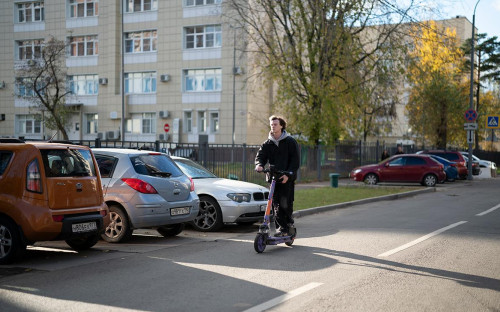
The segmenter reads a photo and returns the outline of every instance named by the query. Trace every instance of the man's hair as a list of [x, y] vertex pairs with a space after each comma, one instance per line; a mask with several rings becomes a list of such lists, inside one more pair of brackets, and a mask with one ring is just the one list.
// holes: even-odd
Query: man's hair
[[285, 130], [286, 128], [286, 124], [287, 124], [285, 119], [284, 118], [280, 116], [272, 115], [269, 119], [270, 121], [275, 120], [279, 120], [280, 125], [282, 126], [282, 130]]

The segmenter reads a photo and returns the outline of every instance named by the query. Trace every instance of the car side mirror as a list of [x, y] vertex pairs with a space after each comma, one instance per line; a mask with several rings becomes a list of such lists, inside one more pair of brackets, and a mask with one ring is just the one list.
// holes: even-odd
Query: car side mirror
[[388, 167], [389, 167], [389, 162], [386, 162], [388, 163], [384, 163], [386, 164], [383, 166]]

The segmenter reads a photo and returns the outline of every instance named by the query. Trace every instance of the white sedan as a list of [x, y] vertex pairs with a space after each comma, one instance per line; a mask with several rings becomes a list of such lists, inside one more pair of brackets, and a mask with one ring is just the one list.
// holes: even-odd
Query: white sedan
[[180, 157], [172, 156], [172, 158], [185, 174], [195, 180], [195, 190], [200, 200], [199, 214], [191, 223], [196, 230], [207, 232], [219, 230], [225, 223], [252, 224], [263, 219], [269, 193], [268, 189], [262, 186], [252, 183], [222, 178], [216, 176], [208, 170], [199, 164], [191, 160]]

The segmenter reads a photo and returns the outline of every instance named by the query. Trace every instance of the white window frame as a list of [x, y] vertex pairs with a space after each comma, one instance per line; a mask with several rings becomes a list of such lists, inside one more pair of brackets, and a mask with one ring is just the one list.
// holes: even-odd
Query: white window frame
[[67, 77], [68, 85], [68, 91], [75, 95], [98, 95], [98, 89], [99, 91], [98, 82], [98, 74], [83, 74], [81, 75], [71, 75]]
[[193, 129], [192, 128], [193, 116], [192, 111], [184, 111], [183, 114], [183, 132], [188, 133], [192, 133]]
[[156, 93], [157, 83], [157, 72], [134, 72], [132, 73], [125, 73], [125, 94], [151, 94]]
[[70, 46], [69, 57], [95, 56], [99, 55], [98, 54], [98, 35], [87, 35], [85, 36], [78, 36], [70, 37], [68, 41]]
[[187, 69], [183, 71], [184, 80], [183, 91], [188, 93], [195, 92], [220, 92], [222, 89], [222, 72], [221, 68], [210, 68], [208, 69]]
[[197, 127], [198, 133], [206, 133], [207, 131], [207, 112], [203, 110], [204, 111], [198, 111], [197, 116]]
[[[124, 49], [126, 54], [142, 53], [147, 52], [157, 52], [157, 30], [143, 30], [145, 31], [133, 32], [125, 33], [125, 40], [124, 38], [125, 45]], [[147, 46], [147, 42], [149, 42], [149, 49], [145, 48]]]
[[24, 135], [41, 134], [42, 132], [42, 124], [41, 119], [37, 116], [32, 114], [30, 115], [17, 115], [16, 118], [16, 125], [17, 133], [20, 134]]
[[131, 118], [127, 120], [126, 125], [126, 133], [139, 134], [156, 134], [156, 113], [142, 113], [140, 114], [132, 114]]
[[29, 2], [15, 3], [16, 13], [16, 23], [23, 23], [40, 22], [44, 21], [44, 1], [33, 1]]
[[86, 121], [85, 132], [87, 134], [97, 134], [98, 132], [98, 114], [96, 113], [85, 114]]
[[209, 113], [210, 123], [209, 121], [210, 133], [218, 133], [220, 128], [219, 117], [219, 112], [213, 112], [213, 111]]
[[17, 51], [16, 55], [18, 60], [22, 60], [37, 59], [41, 58], [41, 54], [44, 46], [44, 39], [34, 39], [32, 40], [20, 40], [16, 41], [16, 51]]
[[99, 6], [99, 0], [68, 0], [67, 4], [68, 6], [68, 18], [72, 19], [75, 18], [79, 18], [94, 17], [98, 16]]
[[203, 6], [208, 5], [220, 4], [221, 2], [221, 0], [184, 0], [184, 6], [187, 7]]
[[125, 13], [133, 13], [142, 12], [157, 11], [158, 9], [158, 0], [123, 0], [124, 2], [124, 7]]
[[184, 28], [184, 48], [188, 50], [195, 49], [216, 48], [220, 48], [222, 45], [222, 28], [220, 24], [216, 24], [214, 25], [190, 26]]
[[[15, 81], [15, 95], [21, 97], [35, 97], [37, 96], [33, 87], [34, 79], [35, 78], [29, 77], [17, 77]], [[43, 88], [41, 81], [39, 81], [38, 84], [38, 88], [41, 89]], [[44, 94], [44, 90], [41, 90], [41, 93]]]

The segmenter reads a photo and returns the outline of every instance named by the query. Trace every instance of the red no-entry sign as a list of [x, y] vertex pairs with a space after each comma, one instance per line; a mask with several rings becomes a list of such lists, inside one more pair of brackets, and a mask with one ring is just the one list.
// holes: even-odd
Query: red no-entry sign
[[164, 126], [164, 130], [165, 132], [169, 132], [170, 127], [168, 123], [167, 122]]

